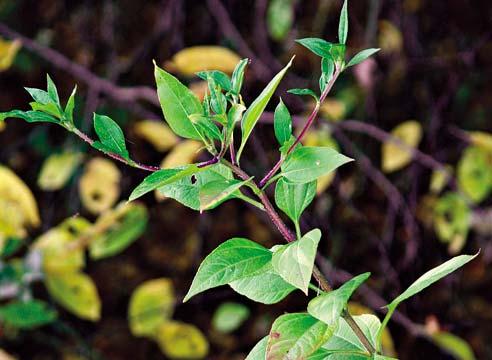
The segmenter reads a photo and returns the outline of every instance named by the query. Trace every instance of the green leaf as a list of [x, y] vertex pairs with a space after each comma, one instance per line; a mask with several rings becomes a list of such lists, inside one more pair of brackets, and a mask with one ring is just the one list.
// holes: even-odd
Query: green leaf
[[203, 109], [201, 103], [191, 91], [172, 75], [160, 68], [155, 63], [155, 76], [157, 87], [158, 96], [165, 119], [173, 131], [178, 135], [187, 138], [199, 140], [201, 139], [197, 131], [189, 119], [189, 115], [203, 113]]
[[96, 224], [104, 224], [111, 223], [109, 230], [92, 238], [89, 247], [90, 257], [96, 260], [112, 256], [123, 251], [143, 234], [147, 226], [148, 216], [145, 206], [135, 203], [125, 204], [122, 211], [114, 210], [103, 214], [98, 220]]
[[115, 153], [128, 160], [129, 158], [129, 154], [126, 148], [124, 135], [122, 130], [116, 122], [107, 116], [94, 113], [94, 129], [100, 140], [93, 143], [93, 147], [104, 152], [110, 152]]
[[230, 169], [221, 164], [214, 164], [195, 174], [188, 175], [173, 183], [158, 188], [159, 192], [165, 196], [169, 197], [194, 210], [199, 210], [200, 206], [199, 193], [201, 187], [210, 182], [216, 181], [233, 179], [233, 175]]
[[227, 131], [226, 138], [226, 145], [228, 146], [231, 142], [233, 138], [234, 133], [234, 129], [236, 125], [239, 121], [241, 121], [243, 114], [246, 109], [244, 105], [240, 104], [236, 104], [232, 105], [228, 113], [227, 122], [226, 133]]
[[231, 81], [228, 75], [221, 71], [215, 70], [211, 70], [213, 71], [202, 71], [197, 73], [197, 76], [204, 80], [208, 80], [209, 77], [213, 79], [221, 88], [227, 91], [231, 91], [232, 87]]
[[20, 118], [30, 123], [39, 122], [48, 122], [58, 124], [61, 122], [54, 117], [48, 114], [38, 111], [30, 111], [12, 110], [12, 111], [0, 113], [0, 121], [3, 121], [8, 118]]
[[434, 206], [433, 213], [434, 217], [433, 220], [436, 233], [441, 241], [445, 243], [449, 243], [449, 249], [456, 253], [461, 250], [465, 243], [470, 229], [472, 216], [471, 210], [464, 196], [458, 193], [448, 192], [438, 199]]
[[47, 91], [50, 98], [58, 107], [59, 108], [61, 109], [61, 106], [59, 97], [58, 92], [56, 86], [49, 75], [47, 73]]
[[315, 54], [323, 58], [333, 59], [332, 50], [333, 44], [322, 39], [316, 38], [302, 38], [295, 41], [308, 49]]
[[347, 37], [348, 33], [348, 25], [349, 27], [348, 20], [348, 13], [347, 0], [344, 0], [344, 3], [342, 8], [340, 17], [339, 22], [339, 31], [338, 29], [339, 40], [341, 44], [346, 44]]
[[307, 233], [300, 239], [286, 245], [276, 246], [272, 259], [272, 264], [274, 269], [285, 281], [301, 290], [307, 295], [309, 285], [312, 274], [317, 249], [321, 236], [321, 232], [318, 228]]
[[233, 238], [221, 244], [204, 259], [199, 268], [195, 276], [191, 286], [183, 301], [184, 303], [197, 294], [209, 289], [230, 283], [237, 280], [253, 275], [264, 266], [272, 260], [272, 253], [267, 249], [256, 243], [247, 239], [239, 238]]
[[348, 281], [337, 289], [327, 293], [324, 293], [316, 297], [309, 302], [307, 310], [312, 316], [329, 325], [337, 323], [349, 300], [353, 293], [370, 275], [370, 273], [364, 273], [357, 276]]
[[434, 268], [425, 273], [414, 282], [400, 295], [387, 305], [388, 312], [378, 333], [378, 344], [380, 344], [380, 340], [384, 329], [396, 308], [403, 301], [413, 296], [444, 277], [455, 271], [475, 258], [479, 253], [472, 255], [463, 255], [457, 256]]
[[[323, 349], [327, 350], [330, 354], [337, 354], [344, 351], [360, 352], [360, 355], [353, 354], [352, 357], [343, 357], [349, 359], [359, 360], [367, 359], [367, 351], [363, 344], [360, 341], [348, 324], [344, 320], [339, 322], [339, 325], [333, 336], [323, 345]], [[353, 317], [359, 327], [366, 336], [371, 344], [375, 347], [376, 341], [376, 336], [381, 324], [380, 320], [376, 316], [368, 314], [358, 315]], [[337, 357], [333, 357], [333, 358], [338, 359]]]
[[216, 207], [225, 201], [237, 196], [240, 188], [244, 185], [252, 179], [250, 179], [243, 181], [236, 180], [232, 179], [233, 180], [221, 180], [210, 182], [201, 187], [199, 192], [200, 202], [200, 212], [212, 209]]
[[488, 197], [492, 190], [492, 155], [481, 147], [475, 146], [469, 146], [464, 152], [458, 164], [457, 170], [458, 184], [465, 194], [475, 203], [479, 203]]
[[49, 104], [54, 102], [52, 98], [50, 96], [46, 91], [40, 89], [34, 88], [25, 87], [25, 89], [31, 96], [35, 101], [43, 105]]
[[67, 102], [64, 112], [65, 119], [71, 123], [73, 123], [73, 115], [75, 104], [75, 95], [77, 90], [77, 86], [75, 86]]
[[4, 243], [0, 248], [0, 257], [4, 258], [9, 257], [15, 253], [21, 248], [24, 243], [25, 242], [21, 239], [10, 237], [8, 237], [4, 242]]
[[459, 360], [475, 360], [475, 356], [471, 347], [466, 341], [448, 332], [443, 331], [439, 331], [430, 335], [430, 339], [438, 346]]
[[267, 26], [270, 36], [276, 41], [281, 41], [285, 39], [291, 29], [293, 23], [294, 15], [294, 9], [292, 0], [272, 0], [269, 4], [267, 11]]
[[295, 95], [304, 96], [312, 96], [317, 102], [319, 101], [319, 97], [318, 96], [313, 90], [305, 88], [306, 89], [295, 88], [287, 91], [287, 92]]
[[291, 183], [282, 178], [276, 183], [275, 196], [275, 201], [277, 205], [294, 223], [298, 223], [302, 213], [312, 201], [316, 194], [316, 181], [303, 184]]
[[280, 316], [273, 324], [269, 336], [266, 354], [266, 359], [271, 360], [302, 359], [306, 358], [320, 348], [334, 333], [336, 326], [329, 326], [306, 313], [294, 313]]
[[128, 311], [128, 318], [130, 329], [133, 335], [138, 336], [153, 336], [160, 325], [171, 319], [174, 311], [175, 297], [173, 285], [171, 279], [160, 278], [146, 281], [138, 286], [133, 292], [130, 299]]
[[61, 118], [61, 113], [56, 104], [52, 102], [51, 102], [47, 104], [42, 104], [38, 102], [30, 102], [29, 105], [31, 106], [32, 110], [42, 112], [53, 116], [57, 118]]
[[290, 181], [292, 182], [303, 183], [311, 182], [323, 175], [332, 172], [340, 166], [354, 160], [328, 147], [299, 147], [289, 156], [282, 166], [282, 175]]
[[230, 302], [226, 302], [221, 304], [215, 312], [212, 319], [212, 325], [214, 329], [222, 333], [229, 333], [234, 331], [240, 327], [248, 318], [250, 314], [249, 308], [244, 305], [239, 303]]
[[277, 303], [285, 298], [289, 294], [296, 289], [295, 287], [286, 282], [275, 272], [271, 263], [269, 263], [259, 270], [259, 272], [251, 276], [245, 277], [230, 283], [231, 288], [240, 294], [254, 301], [265, 304], [272, 304]]
[[69, 311], [81, 318], [93, 321], [99, 320], [101, 311], [101, 302], [94, 283], [90, 277], [82, 273], [74, 272], [64, 273], [49, 273], [45, 278], [44, 283], [49, 293], [58, 303]]
[[2, 323], [2, 326], [7, 326], [20, 329], [31, 329], [52, 323], [57, 317], [56, 311], [48, 306], [45, 302], [38, 300], [31, 300], [24, 302], [20, 301], [12, 302], [4, 306], [0, 306], [0, 319]]
[[232, 89], [233, 93], [238, 94], [240, 93], [242, 87], [244, 76], [245, 69], [249, 62], [249, 59], [245, 58], [240, 61], [236, 66], [233, 72], [231, 81], [232, 85]]
[[239, 160], [245, 145], [253, 129], [263, 112], [269, 101], [279, 84], [285, 74], [292, 64], [293, 57], [288, 64], [275, 76], [265, 88], [262, 92], [253, 102], [249, 107], [245, 113], [241, 124], [242, 130], [242, 139], [240, 147], [237, 155], [237, 159]]
[[366, 49], [361, 51], [354, 56], [349, 62], [346, 67], [348, 67], [356, 65], [362, 62], [374, 54], [380, 51], [380, 49], [378, 48], [372, 48], [370, 49]]
[[266, 336], [260, 340], [250, 352], [248, 355], [245, 360], [265, 360], [266, 358], [266, 354], [269, 336]]
[[201, 114], [192, 114], [189, 118], [194, 125], [198, 132], [202, 134], [205, 137], [211, 140], [221, 140], [222, 136], [221, 132], [216, 124], [209, 118]]
[[281, 146], [292, 137], [292, 119], [290, 113], [288, 109], [281, 99], [275, 110], [274, 117], [274, 129], [275, 135], [278, 141]]
[[197, 165], [193, 164], [169, 169], [163, 169], [155, 172], [145, 178], [132, 192], [129, 198], [129, 201], [132, 201], [142, 196], [147, 193], [159, 188], [161, 188], [166, 185], [174, 183], [179, 180], [204, 170], [206, 168], [199, 168]]

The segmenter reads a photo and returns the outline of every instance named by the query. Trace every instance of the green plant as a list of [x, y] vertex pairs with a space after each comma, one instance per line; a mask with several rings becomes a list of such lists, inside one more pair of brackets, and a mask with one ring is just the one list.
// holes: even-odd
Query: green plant
[[[99, 140], [94, 140], [77, 128], [73, 120], [74, 90], [65, 107], [61, 105], [55, 85], [49, 77], [47, 91], [27, 88], [33, 99], [30, 111], [15, 110], [0, 114], [0, 119], [15, 117], [31, 122], [51, 122], [62, 126], [105, 154], [130, 166], [152, 172], [131, 193], [130, 200], [134, 200], [152, 191], [157, 190], [185, 205], [201, 212], [213, 209], [225, 201], [235, 198], [243, 200], [267, 213], [287, 243], [268, 249], [249, 239], [235, 238], [225, 241], [203, 260], [184, 302], [203, 291], [223, 285], [229, 285], [237, 292], [255, 301], [267, 304], [276, 303], [298, 288], [307, 295], [310, 288], [317, 294], [309, 303], [306, 312], [282, 315], [273, 324], [269, 335], [259, 342], [247, 359], [323, 359], [338, 355], [353, 359], [373, 358], [382, 359], [387, 358], [381, 352], [381, 335], [398, 304], [470, 261], [476, 256], [458, 256], [431, 270], [415, 281], [408, 289], [389, 304], [387, 315], [382, 323], [375, 315], [351, 316], [346, 306], [352, 294], [369, 277], [369, 273], [359, 275], [334, 290], [315, 264], [317, 250], [322, 234], [317, 228], [302, 234], [299, 224], [301, 214], [313, 199], [317, 179], [353, 160], [328, 147], [308, 147], [302, 145], [302, 139], [317, 117], [321, 104], [326, 98], [341, 73], [376, 53], [378, 49], [365, 49], [346, 62], [346, 44], [348, 32], [348, 9], [345, 0], [339, 22], [339, 44], [315, 38], [302, 39], [297, 41], [321, 58], [320, 95], [310, 89], [291, 89], [289, 93], [314, 96], [316, 104], [299, 135], [293, 136], [291, 115], [281, 99], [274, 114], [274, 131], [279, 144], [279, 159], [269, 172], [258, 182], [241, 168], [240, 161], [252, 132], [283, 77], [292, 64], [292, 60], [275, 76], [257, 98], [246, 108], [240, 93], [248, 59], [240, 60], [231, 78], [221, 71], [208, 71], [197, 74], [208, 82], [209, 91], [201, 103], [190, 90], [171, 75], [155, 65], [155, 75], [159, 99], [166, 121], [176, 134], [185, 138], [199, 140], [211, 157], [209, 161], [164, 169], [139, 163], [131, 158], [126, 146], [123, 132], [116, 122], [106, 116], [94, 114], [94, 128]], [[275, 204], [294, 222], [295, 233], [290, 231], [267, 196], [265, 190], [275, 183]], [[241, 140], [236, 154], [235, 129], [239, 122], [241, 126]], [[317, 283], [310, 283], [313, 276]]]

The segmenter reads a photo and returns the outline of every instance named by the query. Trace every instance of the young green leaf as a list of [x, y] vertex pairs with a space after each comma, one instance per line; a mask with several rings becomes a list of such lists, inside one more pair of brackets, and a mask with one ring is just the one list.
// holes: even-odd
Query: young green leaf
[[302, 39], [298, 39], [295, 41], [308, 49], [315, 54], [323, 58], [333, 59], [332, 50], [333, 44], [322, 39], [316, 38], [304, 38]]
[[61, 106], [59, 97], [58, 92], [56, 86], [49, 75], [47, 73], [47, 91], [50, 98], [57, 106], [57, 107], [61, 109]]
[[228, 75], [221, 71], [215, 70], [211, 70], [213, 71], [202, 71], [197, 73], [198, 77], [204, 80], [208, 80], [209, 77], [213, 79], [221, 88], [227, 91], [231, 91], [232, 87], [231, 81]]
[[254, 301], [265, 304], [274, 304], [284, 299], [289, 294], [296, 289], [295, 287], [286, 282], [275, 272], [271, 263], [269, 263], [253, 275], [239, 279], [230, 283], [231, 288], [240, 294]]
[[25, 89], [31, 96], [34, 100], [34, 101], [44, 105], [51, 103], [53, 103], [53, 101], [48, 92], [40, 89], [34, 88], [25, 87]]
[[306, 313], [295, 313], [283, 315], [276, 319], [272, 326], [267, 344], [266, 359], [271, 360], [304, 359], [318, 350], [322, 345], [328, 341], [335, 331], [336, 326], [329, 326]]
[[292, 0], [272, 0], [269, 4], [267, 12], [267, 26], [270, 36], [276, 41], [282, 41], [288, 34], [291, 29], [293, 21], [294, 15], [294, 4]]
[[40, 111], [30, 111], [12, 110], [12, 111], [0, 113], [0, 121], [3, 121], [8, 118], [20, 118], [30, 123], [41, 122], [48, 122], [58, 124], [61, 122], [56, 118], [48, 114], [44, 113]]
[[173, 131], [178, 135], [187, 138], [201, 140], [200, 136], [188, 117], [193, 114], [203, 113], [203, 109], [201, 103], [191, 91], [172, 75], [160, 68], [155, 63], [155, 76], [157, 87], [158, 96], [165, 119]]
[[421, 276], [402, 293], [389, 304], [387, 305], [388, 311], [378, 333], [378, 344], [379, 348], [382, 332], [387, 324], [393, 313], [400, 303], [418, 293], [429, 286], [463, 266], [478, 256], [479, 253], [472, 255], [463, 255], [457, 256], [430, 270]]
[[65, 118], [69, 123], [73, 123], [73, 115], [75, 104], [75, 95], [77, 90], [77, 86], [75, 86], [67, 102], [64, 112], [64, 116]]
[[2, 325], [19, 329], [31, 329], [51, 323], [56, 320], [57, 314], [55, 310], [48, 306], [45, 302], [38, 300], [30, 300], [25, 302], [20, 301], [12, 302], [0, 307], [0, 318]]
[[378, 48], [372, 48], [370, 49], [366, 49], [361, 51], [354, 56], [349, 62], [346, 67], [348, 67], [356, 65], [362, 62], [374, 54], [380, 51], [380, 49]]
[[242, 87], [245, 69], [249, 62], [249, 59], [245, 58], [240, 61], [236, 66], [233, 72], [231, 80], [232, 86], [232, 91], [233, 93], [238, 95], [240, 92]]
[[134, 189], [129, 198], [129, 201], [132, 201], [140, 197], [149, 192], [162, 187], [166, 185], [174, 183], [179, 180], [204, 170], [206, 168], [199, 168], [197, 165], [193, 164], [170, 169], [163, 169], [153, 173], [145, 178], [141, 184], [140, 184]]
[[290, 67], [292, 63], [293, 59], [291, 59], [289, 63], [275, 76], [265, 88], [262, 92], [253, 102], [249, 107], [245, 113], [243, 117], [241, 125], [242, 131], [242, 138], [240, 147], [237, 155], [237, 159], [239, 160], [245, 145], [253, 129], [263, 112], [269, 101], [279, 84], [285, 74]]
[[307, 233], [300, 239], [286, 245], [277, 246], [273, 254], [272, 263], [274, 269], [285, 281], [301, 290], [307, 295], [309, 285], [312, 275], [317, 247], [321, 237], [321, 232], [318, 228]]
[[231, 179], [233, 180], [221, 180], [210, 182], [201, 187], [199, 194], [200, 200], [200, 212], [212, 209], [216, 207], [225, 201], [235, 197], [235, 193], [239, 192], [239, 189], [244, 185], [252, 179], [242, 181]]
[[233, 104], [229, 110], [227, 119], [226, 134], [226, 147], [230, 144], [233, 139], [234, 129], [236, 125], [239, 121], [241, 121], [243, 114], [246, 109], [244, 105], [240, 104]]
[[193, 114], [189, 116], [191, 121], [194, 125], [197, 130], [202, 136], [211, 140], [221, 140], [222, 136], [221, 132], [216, 124], [209, 118], [201, 114]]
[[295, 183], [290, 183], [282, 178], [276, 183], [275, 196], [275, 201], [277, 205], [294, 223], [298, 223], [301, 215], [314, 198], [316, 194], [316, 181], [303, 184]]
[[319, 101], [319, 97], [318, 96], [313, 90], [309, 89], [305, 88], [307, 89], [294, 88], [287, 91], [287, 92], [295, 95], [304, 96], [312, 96], [315, 100], [317, 102]]
[[292, 137], [292, 119], [290, 113], [288, 109], [281, 99], [275, 110], [274, 117], [274, 130], [277, 140], [281, 146]]
[[340, 318], [341, 315], [354, 291], [370, 276], [370, 273], [364, 273], [353, 278], [337, 289], [330, 292], [321, 294], [310, 301], [308, 305], [308, 311], [312, 316], [329, 325], [336, 324]]
[[[352, 354], [350, 359], [359, 360], [367, 359], [368, 357], [367, 351], [365, 347], [347, 323], [344, 320], [339, 322], [339, 326], [331, 338], [323, 345], [323, 349], [327, 350], [328, 354]], [[368, 314], [358, 315], [353, 317], [356, 323], [372, 345], [375, 347], [376, 339], [376, 335], [381, 325], [380, 321], [376, 316]]]
[[199, 268], [195, 276], [191, 286], [183, 301], [186, 302], [192, 297], [208, 289], [224, 285], [243, 278], [250, 276], [256, 273], [272, 259], [272, 254], [269, 250], [258, 244], [247, 239], [239, 238], [233, 238], [221, 244], [204, 259]]
[[347, 0], [344, 0], [344, 3], [342, 8], [340, 17], [339, 22], [339, 28], [338, 32], [339, 36], [339, 42], [342, 44], [346, 44], [348, 32], [348, 13]]
[[302, 183], [312, 182], [322, 175], [329, 173], [340, 166], [353, 160], [329, 147], [299, 147], [289, 156], [282, 166], [282, 175], [291, 182]]
[[94, 113], [94, 129], [100, 140], [93, 143], [93, 147], [104, 152], [110, 152], [115, 153], [128, 160], [129, 158], [129, 154], [126, 148], [124, 135], [122, 130], [116, 122], [107, 116]]

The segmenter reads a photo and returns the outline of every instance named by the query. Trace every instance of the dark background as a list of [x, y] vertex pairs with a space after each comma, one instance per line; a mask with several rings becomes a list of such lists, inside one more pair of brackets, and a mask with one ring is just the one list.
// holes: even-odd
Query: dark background
[[[319, 248], [327, 260], [323, 269], [334, 285], [346, 280], [348, 274], [372, 271], [369, 287], [358, 293], [355, 300], [377, 310], [427, 270], [450, 258], [445, 245], [440, 243], [432, 229], [424, 226], [415, 216], [420, 201], [427, 192], [432, 169], [423, 161], [416, 161], [402, 170], [386, 176], [380, 172], [380, 129], [387, 131], [407, 119], [418, 119], [425, 132], [419, 149], [441, 163], [455, 165], [467, 144], [456, 129], [491, 131], [492, 59], [491, 25], [492, 7], [489, 1], [443, 0], [351, 0], [350, 7], [349, 53], [378, 44], [378, 21], [387, 19], [401, 31], [403, 43], [401, 51], [378, 54], [369, 75], [369, 87], [364, 88], [352, 70], [344, 73], [334, 89], [335, 95], [348, 89], [356, 100], [347, 118], [356, 122], [331, 125], [342, 151], [357, 160], [342, 169], [332, 185], [306, 212], [303, 228], [320, 227], [325, 235]], [[302, 116], [312, 105], [284, 92], [290, 87], [316, 87], [320, 63], [293, 42], [295, 38], [317, 36], [335, 42], [341, 1], [296, 1], [294, 26], [286, 39], [280, 43], [270, 40], [264, 24], [267, 0], [149, 1], [112, 1], [0, 0], [0, 35], [7, 37], [9, 28], [70, 59], [68, 63], [51, 54], [24, 46], [12, 68], [0, 74], [0, 110], [25, 109], [29, 100], [23, 86], [44, 88], [47, 71], [57, 84], [62, 100], [67, 98], [74, 84], [80, 85], [76, 111], [82, 128], [90, 129], [91, 112], [111, 114], [125, 130], [132, 155], [143, 162], [157, 165], [163, 157], [130, 131], [133, 121], [161, 116], [160, 110], [143, 98], [121, 99], [113, 88], [105, 88], [70, 63], [80, 64], [97, 76], [119, 86], [154, 86], [152, 60], [163, 63], [179, 50], [195, 45], [223, 45], [252, 60], [244, 88], [245, 102], [250, 103], [266, 83], [294, 53], [298, 57], [279, 91], [293, 113]], [[89, 358], [118, 359], [157, 359], [165, 357], [152, 341], [132, 337], [127, 326], [126, 311], [130, 293], [144, 280], [160, 277], [172, 277], [179, 297], [185, 293], [201, 259], [224, 240], [237, 235], [250, 238], [270, 246], [281, 241], [281, 237], [259, 213], [235, 201], [200, 216], [172, 201], [157, 203], [151, 195], [145, 199], [150, 212], [150, 224], [144, 236], [119, 256], [88, 264], [87, 271], [97, 285], [103, 304], [102, 320], [92, 325], [60, 310], [62, 320], [55, 325], [20, 334], [16, 339], [0, 339], [1, 347], [22, 359], [60, 359], [65, 348], [76, 348]], [[434, 317], [442, 327], [470, 343], [478, 359], [492, 359], [491, 266], [490, 235], [470, 233], [463, 254], [483, 249], [477, 261], [402, 305], [399, 320], [389, 324], [400, 359], [449, 359], [453, 358], [414, 332]], [[206, 292], [185, 305], [178, 303], [174, 318], [196, 324], [211, 341], [210, 359], [241, 359], [268, 330], [269, 325], [280, 313], [304, 310], [308, 301], [297, 292], [275, 306], [258, 305], [238, 296], [225, 287]], [[43, 192], [36, 186], [36, 177], [46, 155], [66, 144], [72, 136], [59, 127], [11, 121], [0, 135], [0, 162], [12, 168], [34, 191], [43, 221], [41, 233], [77, 212], [86, 215], [77, 197], [77, 177], [63, 191]], [[250, 173], [260, 177], [277, 158], [271, 124], [259, 125], [243, 164]], [[211, 317], [218, 304], [229, 299], [247, 304], [253, 314], [239, 330], [228, 336], [216, 335], [211, 329]], [[143, 177], [145, 173], [118, 165], [123, 174], [122, 199]], [[195, 248], [186, 247], [191, 236], [200, 237]], [[475, 211], [487, 210], [491, 201], [484, 201]], [[47, 297], [40, 287], [38, 296]], [[75, 138], [69, 144], [79, 146]]]

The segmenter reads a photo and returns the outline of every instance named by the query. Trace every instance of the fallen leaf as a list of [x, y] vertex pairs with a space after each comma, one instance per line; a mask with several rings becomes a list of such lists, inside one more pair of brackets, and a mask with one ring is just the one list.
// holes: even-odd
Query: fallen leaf
[[42, 190], [51, 191], [61, 189], [70, 178], [73, 173], [82, 161], [84, 154], [71, 152], [65, 152], [63, 153], [50, 155], [44, 162], [40, 171], [38, 178], [38, 185]]
[[120, 193], [119, 185], [121, 174], [119, 170], [112, 161], [102, 158], [94, 158], [86, 165], [84, 173], [80, 178], [79, 187], [79, 193], [81, 198], [81, 202], [88, 211], [94, 214], [98, 214], [113, 207], [119, 197]]
[[[400, 145], [396, 144], [391, 141], [388, 141], [382, 144], [382, 168], [384, 172], [388, 173], [396, 171], [404, 167], [410, 163], [412, 159], [412, 155], [410, 151], [401, 147]], [[422, 137], [422, 129], [420, 123], [414, 120], [410, 120], [400, 124], [391, 131], [391, 135], [399, 139], [404, 144], [412, 148], [416, 148], [420, 142]]]
[[143, 120], [135, 123], [134, 130], [136, 135], [142, 138], [152, 144], [157, 151], [163, 152], [168, 150], [174, 146], [178, 143], [179, 139], [165, 123], [161, 121], [147, 120]]
[[17, 54], [21, 47], [21, 41], [17, 39], [13, 41], [10, 41], [0, 38], [0, 71], [4, 71], [10, 68]]
[[381, 20], [379, 23], [379, 27], [378, 46], [381, 50], [382, 53], [391, 53], [400, 52], [403, 47], [403, 37], [401, 32], [392, 22], [385, 20]]
[[202, 359], [207, 356], [209, 349], [209, 345], [207, 340], [201, 331], [194, 325], [176, 321], [170, 321], [164, 323], [159, 327], [155, 338], [164, 354], [171, 359]]

